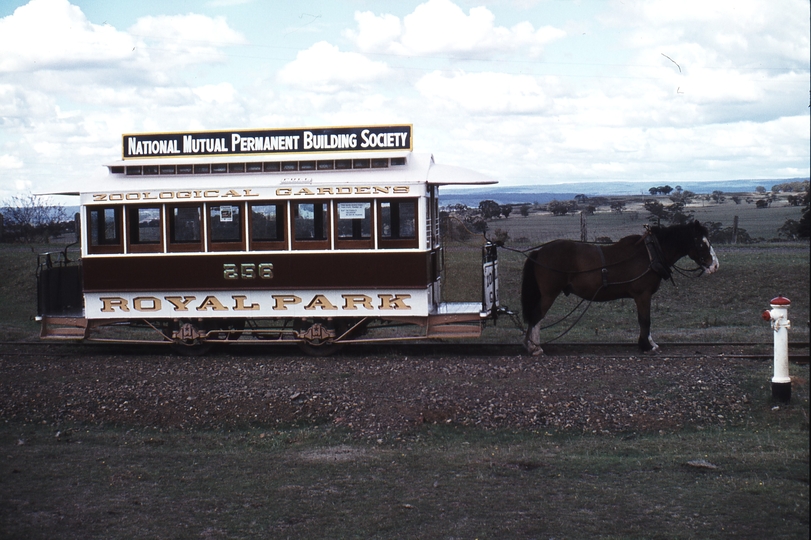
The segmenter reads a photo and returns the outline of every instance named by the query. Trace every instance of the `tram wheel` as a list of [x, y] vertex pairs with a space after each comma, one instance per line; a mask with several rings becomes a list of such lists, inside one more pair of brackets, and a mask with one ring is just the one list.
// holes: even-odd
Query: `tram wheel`
[[209, 352], [214, 344], [205, 340], [206, 331], [199, 328], [200, 323], [191, 321], [186, 319], [182, 319], [172, 324], [172, 333], [173, 341], [170, 347], [177, 353], [184, 356], [200, 356]]
[[341, 319], [307, 319], [296, 319], [293, 327], [299, 339], [298, 348], [308, 355], [322, 357], [334, 354], [343, 348], [343, 343], [333, 341], [342, 335], [350, 328], [349, 321]]

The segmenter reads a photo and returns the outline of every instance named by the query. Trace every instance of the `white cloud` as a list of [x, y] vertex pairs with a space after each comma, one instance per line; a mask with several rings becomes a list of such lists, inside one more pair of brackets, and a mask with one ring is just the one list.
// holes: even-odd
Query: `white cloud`
[[16, 156], [12, 155], [0, 155], [0, 169], [18, 169], [23, 166], [23, 162]]
[[15, 10], [13, 14], [0, 20], [0, 72], [29, 71], [48, 69], [66, 70], [76, 68], [103, 67], [132, 57], [134, 42], [132, 38], [108, 25], [98, 25], [90, 23], [78, 7], [72, 5], [66, 0], [31, 0], [31, 2]]
[[389, 67], [384, 63], [370, 60], [361, 54], [349, 52], [342, 52], [335, 46], [323, 41], [315, 44], [308, 49], [298, 53], [296, 59], [283, 67], [278, 74], [278, 80], [284, 84], [298, 88], [324, 92], [334, 92], [340, 89], [369, 83], [384, 77], [389, 73]]
[[449, 76], [437, 70], [423, 77], [416, 83], [416, 87], [428, 101], [438, 107], [460, 107], [472, 114], [540, 114], [549, 109], [551, 101], [545, 90], [536, 78], [525, 75], [513, 75], [501, 73], [456, 73]]
[[398, 17], [388, 14], [377, 16], [370, 12], [358, 12], [355, 16], [358, 29], [345, 32], [345, 36], [354, 42], [358, 49], [367, 53], [391, 53], [405, 56], [414, 55], [449, 54], [477, 54], [488, 56], [497, 53], [520, 51], [531, 56], [538, 56], [546, 44], [566, 36], [564, 31], [548, 25], [537, 30], [528, 22], [522, 22], [510, 28], [495, 25], [495, 15], [485, 7], [473, 7], [467, 14], [451, 0], [429, 0], [418, 6], [400, 22]]
[[197, 64], [207, 64], [224, 61], [226, 57], [221, 48], [245, 44], [246, 40], [242, 34], [230, 28], [225, 19], [221, 17], [212, 18], [194, 13], [185, 15], [148, 17], [141, 17], [127, 32], [139, 40], [138, 46], [147, 49], [140, 61], [149, 65], [141, 65], [143, 69], [162, 70]]

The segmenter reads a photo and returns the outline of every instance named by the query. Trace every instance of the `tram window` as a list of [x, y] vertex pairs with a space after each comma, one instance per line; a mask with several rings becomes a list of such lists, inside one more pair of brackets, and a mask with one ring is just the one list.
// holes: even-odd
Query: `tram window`
[[369, 248], [373, 247], [372, 230], [371, 202], [363, 201], [336, 202], [336, 248]]
[[293, 226], [294, 230], [293, 237], [295, 247], [299, 249], [329, 249], [329, 204], [325, 202], [318, 202], [300, 203], [296, 202], [292, 204], [294, 221]]
[[193, 206], [171, 206], [167, 208], [169, 223], [169, 251], [199, 251], [202, 249], [201, 234], [201, 208], [198, 204]]
[[287, 246], [284, 243], [285, 238], [284, 234], [285, 228], [285, 205], [281, 204], [250, 204], [250, 238], [252, 250], [283, 249]]
[[219, 206], [208, 206], [209, 247], [212, 251], [233, 250], [244, 250], [243, 233], [242, 210], [241, 205], [219, 205]]
[[121, 229], [121, 207], [92, 207], [88, 209], [88, 218], [89, 222], [88, 233], [88, 253], [119, 253], [123, 252]]
[[161, 207], [133, 207], [128, 210], [128, 228], [129, 232], [128, 239], [128, 250], [132, 252], [158, 252], [162, 251], [162, 234]]
[[379, 201], [379, 239], [381, 248], [412, 248], [417, 247], [417, 231], [416, 227], [417, 207], [417, 201], [412, 199], [400, 200]]

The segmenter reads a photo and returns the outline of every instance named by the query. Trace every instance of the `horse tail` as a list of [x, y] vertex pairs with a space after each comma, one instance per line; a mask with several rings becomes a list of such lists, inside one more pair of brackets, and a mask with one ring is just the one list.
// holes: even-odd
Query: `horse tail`
[[539, 254], [539, 250], [530, 254], [525, 261], [522, 274], [521, 303], [523, 318], [526, 323], [532, 323], [532, 316], [536, 311], [538, 305], [541, 300], [541, 292], [538, 286], [535, 274], [535, 261]]

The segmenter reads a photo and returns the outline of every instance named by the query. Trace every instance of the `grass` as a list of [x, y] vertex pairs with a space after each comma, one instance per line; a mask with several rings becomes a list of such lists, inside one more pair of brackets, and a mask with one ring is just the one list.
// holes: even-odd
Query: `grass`
[[[3, 424], [0, 433], [0, 538], [416, 538], [806, 538], [808, 525], [808, 384], [797, 405], [773, 409], [765, 399], [755, 404], [745, 425], [687, 429], [670, 434], [578, 435], [550, 431], [496, 432], [433, 425], [385, 442], [361, 441], [331, 426], [311, 426], [276, 430], [259, 426], [228, 431], [163, 431], [117, 427]], [[740, 376], [756, 386], [755, 370], [743, 368]], [[718, 468], [693, 467], [687, 463], [701, 460]]]

